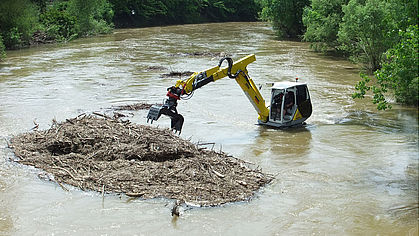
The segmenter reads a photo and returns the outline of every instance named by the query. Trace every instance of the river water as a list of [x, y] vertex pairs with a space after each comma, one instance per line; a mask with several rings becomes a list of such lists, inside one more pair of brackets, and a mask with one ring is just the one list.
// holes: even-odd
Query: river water
[[[378, 112], [371, 102], [351, 99], [354, 85], [359, 79], [357, 66], [341, 59], [314, 53], [306, 43], [276, 40], [270, 27], [264, 23], [219, 23], [215, 24], [191, 25], [115, 30], [113, 34], [77, 40], [63, 45], [47, 45], [9, 52], [6, 60], [0, 64], [0, 234], [11, 235], [280, 235], [418, 235], [418, 109], [394, 105], [391, 111]], [[224, 79], [195, 91], [193, 99], [179, 102], [178, 111], [186, 117], [182, 137], [195, 141], [214, 142], [216, 148], [253, 163], [265, 171], [276, 175], [276, 179], [256, 194], [251, 201], [224, 205], [220, 207], [186, 209], [180, 218], [173, 220], [169, 212], [174, 201], [165, 199], [141, 200], [110, 194], [103, 196], [95, 192], [84, 192], [72, 187], [68, 193], [54, 183], [38, 179], [38, 170], [11, 162], [12, 154], [7, 147], [7, 139], [14, 135], [28, 131], [38, 122], [40, 129], [48, 129], [54, 119], [62, 121], [85, 112], [102, 111], [108, 107], [139, 102], [158, 103], [164, 99], [167, 87], [171, 86], [177, 78], [163, 78], [160, 74], [172, 71], [200, 71], [216, 65], [221, 57], [212, 55], [192, 56], [188, 54], [196, 52], [227, 53], [236, 60], [248, 54], [255, 54], [257, 60], [248, 66], [249, 74], [257, 84], [276, 81], [290, 81], [297, 77], [308, 83], [313, 103], [313, 115], [302, 128], [281, 130], [258, 126], [256, 113], [234, 80]], [[135, 111], [130, 118], [133, 122], [145, 124], [146, 111]], [[153, 125], [169, 127], [169, 118], [162, 118]], [[262, 87], [262, 93], [269, 102], [269, 88]]]

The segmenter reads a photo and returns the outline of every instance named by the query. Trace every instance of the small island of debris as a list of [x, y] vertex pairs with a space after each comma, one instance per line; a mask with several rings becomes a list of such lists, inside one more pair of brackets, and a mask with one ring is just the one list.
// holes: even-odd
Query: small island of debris
[[202, 206], [215, 206], [230, 202], [247, 201], [262, 187], [271, 181], [273, 177], [256, 169], [250, 168], [248, 163], [223, 153], [206, 149], [199, 145], [194, 144], [177, 136], [170, 131], [136, 124], [126, 121], [91, 115], [82, 115], [59, 123], [54, 120], [50, 129], [41, 131], [33, 131], [12, 137], [10, 145], [16, 156], [16, 161], [23, 164], [33, 166], [53, 175], [53, 180], [65, 189], [65, 184], [78, 187], [83, 190], [91, 190], [107, 193], [123, 193], [129, 196], [147, 199], [159, 197], [179, 200], [191, 205]]

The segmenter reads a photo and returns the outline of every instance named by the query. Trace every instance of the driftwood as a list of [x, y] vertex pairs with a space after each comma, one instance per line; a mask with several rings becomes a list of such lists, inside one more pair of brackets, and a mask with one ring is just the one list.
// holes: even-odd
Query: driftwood
[[166, 73], [161, 75], [161, 77], [178, 77], [183, 76], [187, 77], [192, 75], [195, 72], [187, 71], [171, 71], [170, 73]]
[[220, 58], [220, 59], [224, 57], [231, 57], [232, 55], [228, 53], [224, 52], [219, 52], [201, 51], [197, 51], [193, 52], [181, 52], [173, 54], [169, 54], [169, 56], [189, 57], [213, 57]]
[[65, 190], [64, 184], [72, 185], [84, 190], [92, 190], [102, 193], [124, 193], [128, 196], [139, 197], [146, 199], [160, 197], [175, 199], [196, 206], [213, 206], [231, 202], [249, 200], [257, 190], [271, 181], [273, 177], [251, 168], [246, 162], [223, 153], [204, 149], [186, 140], [181, 139], [170, 131], [141, 125], [133, 124], [128, 121], [122, 121], [106, 116], [101, 117], [89, 115], [82, 115], [59, 123], [54, 120], [51, 129], [40, 131], [36, 130], [13, 137], [9, 145], [17, 157], [16, 161], [42, 169], [53, 176], [54, 180]]
[[135, 104], [130, 104], [117, 106], [113, 106], [112, 109], [115, 110], [124, 110], [128, 111], [141, 110], [146, 110], [150, 108], [150, 107], [155, 104], [141, 103], [133, 103]]

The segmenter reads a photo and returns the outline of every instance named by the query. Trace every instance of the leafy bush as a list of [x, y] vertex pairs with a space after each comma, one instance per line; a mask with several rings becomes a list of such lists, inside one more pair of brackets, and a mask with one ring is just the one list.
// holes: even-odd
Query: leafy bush
[[372, 91], [374, 95], [373, 102], [379, 110], [384, 110], [392, 107], [386, 100], [385, 94], [390, 90], [394, 92], [396, 101], [405, 104], [418, 106], [419, 95], [418, 86], [419, 88], [418, 67], [418, 44], [419, 42], [418, 25], [412, 25], [405, 31], [400, 32], [401, 41], [386, 52], [386, 59], [382, 65], [381, 69], [375, 72], [375, 77], [374, 84], [370, 85], [372, 79], [365, 75], [362, 75], [362, 79], [355, 88], [359, 91], [352, 96], [355, 98], [363, 98], [367, 91]]
[[0, 61], [1, 61], [5, 58], [6, 54], [5, 51], [5, 47], [3, 43], [3, 40], [0, 34]]
[[89, 35], [101, 33], [109, 32], [113, 27], [111, 20], [113, 16], [113, 12], [110, 3], [106, 0], [88, 0], [90, 1], [82, 0], [69, 0], [69, 13], [76, 17], [76, 21], [78, 28], [78, 33], [81, 35]]
[[76, 22], [76, 17], [68, 12], [68, 2], [59, 2], [47, 8], [45, 12], [40, 16], [41, 23], [45, 26], [45, 30], [48, 36], [58, 41], [64, 41], [72, 39], [78, 36], [78, 32]]
[[374, 71], [380, 68], [380, 64], [382, 59], [383, 53], [398, 41], [396, 19], [393, 17], [397, 16], [395, 11], [396, 5], [389, 1], [377, 0], [365, 0], [365, 2], [358, 0], [350, 0], [347, 6], [343, 6], [343, 11], [345, 14], [340, 25], [340, 29], [338, 35], [338, 40], [341, 44], [340, 48], [351, 55], [351, 59], [365, 63], [370, 70]]
[[113, 20], [114, 12], [112, 6], [112, 4], [106, 0], [99, 0], [96, 5], [95, 8], [94, 12], [93, 19], [97, 21], [103, 21], [107, 24], [113, 27]]
[[[165, 15], [169, 14], [168, 8], [164, 5], [162, 1], [150, 0], [110, 0], [110, 2], [113, 6], [113, 9], [115, 14], [114, 21], [118, 27], [138, 27], [151, 25], [157, 25], [161, 22]], [[172, 5], [181, 7], [181, 5], [178, 5], [172, 1], [167, 1]], [[188, 6], [185, 6], [185, 9], [188, 9]], [[182, 2], [188, 2], [183, 0]], [[179, 8], [180, 11], [183, 8]]]
[[165, 1], [155, 0], [110, 0], [115, 14], [114, 21], [117, 27], [136, 27], [175, 24], [212, 22], [235, 21], [251, 21], [256, 20], [260, 6], [253, 0], [169, 0]]
[[326, 51], [329, 49], [333, 49], [337, 50], [339, 45], [338, 40], [337, 41], [338, 36], [339, 26], [342, 21], [343, 15], [342, 7], [348, 3], [348, 0], [312, 0], [311, 6], [304, 9], [303, 18], [303, 22], [306, 28], [306, 31], [304, 35], [303, 40], [310, 42], [312, 42], [311, 46], [317, 51]]
[[109, 33], [113, 28], [112, 17], [113, 19], [113, 12], [112, 7], [107, 0], [94, 0], [90, 1], [78, 0], [71, 0], [67, 2], [57, 2], [47, 8], [45, 12], [41, 16], [41, 21], [45, 28], [45, 30], [49, 36], [59, 41], [65, 41], [82, 36], [103, 33]]
[[38, 25], [38, 11], [35, 5], [31, 1], [27, 0], [0, 0], [0, 30], [3, 40], [5, 47], [10, 49], [17, 48], [29, 43], [33, 33], [36, 29]]
[[231, 8], [227, 8], [225, 5], [224, 1], [220, 0], [203, 0], [200, 6], [200, 14], [202, 18], [206, 21], [214, 22], [215, 21], [220, 22], [225, 20], [225, 19], [229, 17], [227, 16], [233, 13]]
[[177, 24], [192, 23], [196, 23], [200, 21], [200, 5], [196, 4], [197, 0], [180, 0], [176, 1], [164, 1], [165, 9], [165, 19], [160, 19], [164, 21], [159, 23], [167, 24]]
[[304, 26], [302, 21], [303, 9], [310, 4], [310, 0], [261, 0], [262, 8], [261, 16], [263, 20], [271, 21], [275, 30], [276, 30], [279, 37], [288, 38], [297, 38], [301, 36], [305, 30]]
[[8, 47], [8, 48], [15, 49], [21, 47], [23, 43], [22, 38], [23, 33], [21, 33], [17, 27], [13, 27], [4, 33], [5, 41], [5, 42]]
[[259, 12], [262, 10], [260, 3], [260, 0], [227, 0], [229, 1], [225, 1], [225, 6], [230, 9], [231, 9], [232, 14], [229, 14], [225, 21], [253, 21], [257, 20]]

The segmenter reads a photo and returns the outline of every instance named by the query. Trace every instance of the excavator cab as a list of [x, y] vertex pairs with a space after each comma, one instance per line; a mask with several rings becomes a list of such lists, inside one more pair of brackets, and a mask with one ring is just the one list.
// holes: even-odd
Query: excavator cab
[[268, 125], [278, 127], [286, 127], [298, 125], [302, 124], [312, 113], [312, 107], [309, 92], [306, 83], [302, 83], [295, 81], [297, 82], [278, 82], [272, 84], [271, 97], [271, 102], [268, 121], [264, 123], [260, 121], [260, 124]]

